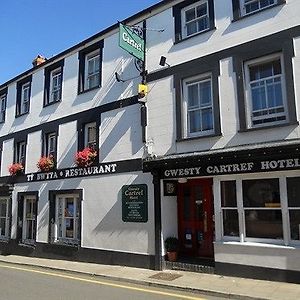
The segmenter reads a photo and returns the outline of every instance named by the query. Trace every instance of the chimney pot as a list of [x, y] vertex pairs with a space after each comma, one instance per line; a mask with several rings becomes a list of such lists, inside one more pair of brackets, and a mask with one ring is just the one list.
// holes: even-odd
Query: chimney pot
[[32, 60], [33, 67], [35, 67], [43, 63], [47, 60], [44, 56], [40, 55], [37, 55], [36, 58], [34, 58], [33, 62]]

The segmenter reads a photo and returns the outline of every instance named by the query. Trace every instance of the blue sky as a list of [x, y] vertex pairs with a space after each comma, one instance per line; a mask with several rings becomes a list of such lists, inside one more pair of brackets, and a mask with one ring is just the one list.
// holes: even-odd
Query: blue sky
[[12, 78], [32, 67], [31, 62], [38, 53], [49, 58], [76, 44], [94, 34], [144, 9], [161, 1], [159, 0], [0, 0], [0, 85]]

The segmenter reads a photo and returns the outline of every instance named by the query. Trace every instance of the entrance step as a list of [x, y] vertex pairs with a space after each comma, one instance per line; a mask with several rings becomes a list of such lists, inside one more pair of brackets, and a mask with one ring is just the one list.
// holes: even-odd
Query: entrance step
[[214, 274], [215, 268], [212, 266], [199, 264], [183, 262], [178, 262], [180, 261], [175, 262], [165, 261], [164, 263], [165, 269], [174, 270], [191, 271], [189, 272], [205, 273]]

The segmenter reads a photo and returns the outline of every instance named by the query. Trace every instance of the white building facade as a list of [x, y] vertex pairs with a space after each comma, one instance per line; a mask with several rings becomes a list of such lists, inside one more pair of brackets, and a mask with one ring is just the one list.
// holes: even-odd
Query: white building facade
[[[31, 69], [0, 86], [1, 128], [0, 246], [2, 253], [13, 253], [160, 269], [165, 266], [163, 241], [170, 235], [179, 238], [179, 256], [184, 260], [213, 265], [216, 273], [299, 282], [300, 266], [300, 214], [299, 97], [300, 31], [298, 11], [300, 6], [297, 0], [225, 0], [221, 1], [205, 0], [165, 0], [125, 20], [124, 24], [142, 27], [146, 44], [146, 61], [148, 92], [145, 104], [138, 99], [137, 86], [141, 79], [136, 60], [118, 46], [119, 33], [117, 24]], [[87, 147], [91, 148], [95, 157], [91, 164], [84, 166], [75, 166], [74, 156]], [[55, 169], [40, 171], [37, 166], [39, 159], [52, 155]], [[10, 175], [8, 168], [12, 163], [19, 163], [25, 168], [22, 175]], [[166, 57], [166, 64], [159, 66], [160, 56]]]

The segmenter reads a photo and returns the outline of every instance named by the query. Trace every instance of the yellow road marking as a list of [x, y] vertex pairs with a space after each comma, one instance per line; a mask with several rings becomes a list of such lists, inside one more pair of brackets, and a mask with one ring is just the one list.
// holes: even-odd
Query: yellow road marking
[[172, 293], [141, 288], [136, 287], [132, 287], [124, 285], [106, 282], [89, 279], [82, 278], [73, 276], [56, 273], [24, 268], [13, 266], [9, 266], [0, 264], [0, 267], [5, 268], [18, 270], [35, 273], [42, 274], [55, 277], [59, 277], [74, 280], [90, 283], [109, 286], [119, 288], [131, 290], [148, 293], [166, 296], [183, 299], [194, 300], [206, 300], [203, 298], [201, 298], [183, 295]]

